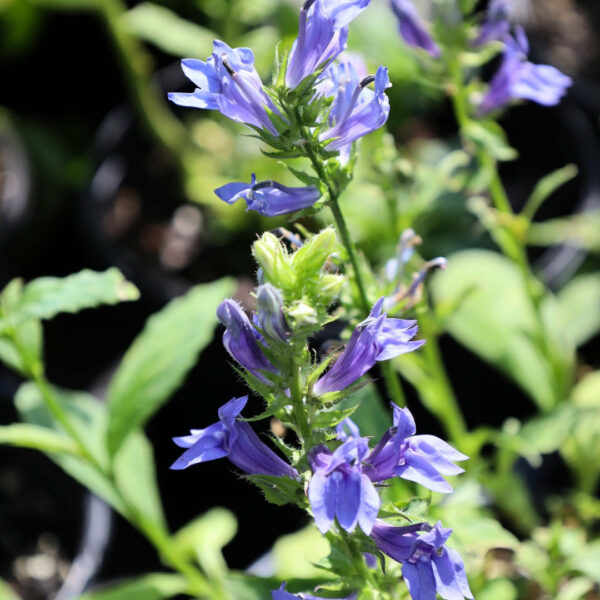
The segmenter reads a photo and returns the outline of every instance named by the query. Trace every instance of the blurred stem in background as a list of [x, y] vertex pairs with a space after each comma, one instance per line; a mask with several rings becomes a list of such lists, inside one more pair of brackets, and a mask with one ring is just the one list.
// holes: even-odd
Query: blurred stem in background
[[[546, 296], [546, 291], [543, 284], [533, 273], [526, 253], [526, 236], [518, 234], [519, 225], [518, 221], [519, 217], [526, 219], [526, 229], [533, 215], [533, 211], [529, 205], [521, 215], [515, 215], [498, 171], [498, 161], [481, 147], [475, 146], [473, 154], [480, 168], [489, 174], [488, 191], [494, 207], [498, 214], [498, 218], [486, 220], [483, 224], [488, 227], [490, 233], [504, 255], [518, 266], [524, 282], [524, 288], [530, 301], [537, 325], [536, 343], [551, 367], [555, 381], [553, 387], [555, 394], [553, 406], [564, 400], [566, 392], [565, 383], [568, 379], [553, 342], [549, 337], [543, 315], [543, 303]], [[457, 55], [452, 53], [448, 58], [446, 67], [451, 81], [451, 97], [453, 109], [463, 140], [469, 143], [469, 131], [477, 121], [470, 116], [465, 73]]]

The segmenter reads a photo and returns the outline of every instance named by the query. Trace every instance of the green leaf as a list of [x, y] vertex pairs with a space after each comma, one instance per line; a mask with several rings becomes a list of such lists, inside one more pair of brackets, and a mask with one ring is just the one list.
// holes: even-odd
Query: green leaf
[[553, 194], [556, 190], [576, 176], [578, 172], [577, 166], [570, 164], [545, 176], [538, 182], [529, 198], [527, 200], [521, 214], [529, 220], [532, 220], [537, 211], [546, 199]]
[[[111, 504], [115, 510], [124, 515], [128, 515], [128, 509], [123, 497], [148, 519], [155, 524], [162, 527], [164, 520], [155, 479], [154, 462], [150, 445], [141, 432], [136, 431], [128, 440], [113, 465], [114, 475], [122, 496], [115, 489], [108, 479], [82, 458], [50, 452], [48, 456], [75, 479]], [[53, 394], [86, 444], [88, 450], [105, 469], [109, 465], [105, 444], [107, 418], [105, 405], [87, 393], [69, 391], [56, 388], [50, 388]], [[66, 444], [71, 441], [50, 414], [37, 387], [32, 383], [25, 383], [19, 389], [15, 398], [15, 404], [23, 420], [64, 439]]]
[[227, 565], [221, 553], [222, 548], [233, 539], [237, 531], [237, 522], [233, 513], [226, 509], [218, 507], [210, 510], [183, 527], [174, 536], [174, 541], [189, 554], [194, 556], [205, 572], [212, 577], [224, 575], [227, 571]]
[[45, 452], [62, 453], [76, 455], [78, 454], [77, 447], [73, 441], [44, 427], [25, 423], [17, 423], [0, 427], [0, 444], [5, 444], [19, 447], [35, 449]]
[[548, 409], [565, 398], [570, 384], [573, 354], [569, 338], [560, 327], [557, 303], [548, 295], [542, 302], [542, 316], [545, 323], [544, 333], [553, 353], [554, 364], [547, 358], [534, 311], [526, 291], [522, 275], [514, 263], [499, 254], [483, 250], [466, 250], [450, 256], [447, 269], [434, 275], [432, 279], [433, 297], [441, 314], [448, 314], [447, 307], [451, 305], [454, 309], [443, 325], [456, 339], [473, 352], [498, 368], [523, 388], [541, 408]]
[[517, 600], [518, 596], [518, 592], [514, 584], [509, 579], [503, 578], [498, 578], [487, 582], [481, 591], [477, 594], [478, 600]]
[[184, 577], [179, 575], [162, 573], [148, 574], [138, 578], [128, 580], [124, 582], [84, 594], [79, 600], [161, 600], [174, 597], [174, 596], [185, 593], [187, 589], [187, 583]]
[[600, 583], [600, 570], [597, 568], [600, 563], [600, 539], [593, 542], [582, 547], [579, 555], [571, 559], [570, 564], [570, 568], [589, 577], [597, 583]]
[[115, 454], [131, 431], [142, 426], [160, 407], [181, 383], [189, 370], [195, 363], [199, 354], [211, 341], [217, 321], [215, 312], [218, 305], [225, 297], [233, 292], [233, 280], [225, 278], [215, 282], [196, 286], [183, 296], [172, 301], [163, 309], [148, 320], [144, 329], [128, 350], [111, 383], [108, 394], [109, 416], [107, 446], [111, 455]]
[[465, 127], [464, 132], [475, 144], [483, 149], [499, 161], [507, 161], [514, 160], [517, 156], [517, 152], [508, 143], [505, 132], [496, 122], [489, 120], [477, 122], [472, 121]]
[[294, 578], [300, 578], [323, 577], [323, 570], [313, 564], [329, 555], [331, 550], [329, 542], [317, 529], [313, 523], [311, 524], [296, 532], [281, 537], [274, 543], [272, 555], [276, 570], [275, 574], [283, 580]]
[[160, 49], [179, 58], [188, 57], [194, 58], [199, 57], [204, 58], [210, 54], [212, 50], [213, 42], [218, 36], [208, 29], [191, 22], [180, 17], [174, 12], [162, 6], [147, 2], [142, 2], [124, 14], [122, 20], [124, 27], [133, 35], [153, 44]]
[[585, 577], [578, 577], [564, 583], [559, 590], [555, 600], [580, 600], [585, 597], [594, 587], [594, 582]]
[[125, 301], [138, 300], [139, 292], [136, 287], [125, 279], [118, 269], [112, 268], [104, 272], [97, 272], [86, 270], [64, 278], [46, 277], [35, 279], [23, 287], [21, 298], [12, 317], [18, 321], [30, 318], [49, 319], [60, 313], [75, 313], [84, 309], [91, 308], [101, 305], [110, 305]]
[[589, 374], [574, 387], [571, 399], [571, 407], [574, 412], [574, 422], [569, 432], [569, 436], [561, 447], [561, 451], [565, 459], [576, 472], [579, 482], [579, 488], [593, 495], [600, 473], [600, 428], [600, 371], [596, 371]]
[[577, 346], [581, 346], [600, 331], [600, 273], [591, 273], [577, 276], [570, 281], [557, 295], [560, 308], [562, 324]]
[[281, 582], [277, 579], [273, 578], [266, 578], [248, 575], [241, 573], [230, 573], [225, 580], [225, 585], [229, 595], [229, 598], [237, 600], [264, 600], [270, 597], [272, 590], [279, 588]]
[[271, 503], [281, 506], [291, 503], [300, 505], [304, 503], [304, 493], [300, 483], [287, 477], [278, 477], [266, 475], [247, 475], [244, 477], [260, 488], [264, 494], [266, 500]]
[[392, 424], [392, 418], [391, 411], [383, 403], [378, 396], [376, 388], [373, 383], [369, 383], [365, 387], [354, 393], [339, 405], [344, 409], [349, 409], [358, 403], [358, 407], [352, 415], [352, 420], [358, 425], [362, 435], [367, 436], [372, 436], [376, 439], [380, 439]]
[[1, 580], [0, 581], [0, 598], [3, 600], [20, 600], [20, 597], [13, 590], [11, 586], [7, 583]]

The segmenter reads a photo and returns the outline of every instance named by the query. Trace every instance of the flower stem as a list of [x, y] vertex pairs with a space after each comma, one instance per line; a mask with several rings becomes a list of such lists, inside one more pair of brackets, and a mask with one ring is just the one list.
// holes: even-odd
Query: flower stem
[[111, 468], [105, 466], [100, 462], [89, 448], [60, 402], [44, 375], [43, 367], [38, 360], [32, 360], [20, 345], [14, 335], [14, 342], [23, 359], [27, 376], [37, 387], [44, 403], [52, 416], [76, 445], [82, 460], [88, 463], [106, 483], [110, 487], [122, 506], [126, 517], [153, 545], [164, 562], [175, 570], [179, 572], [187, 579], [190, 592], [199, 597], [211, 597], [219, 600], [223, 598], [222, 594], [216, 596], [217, 590], [212, 589], [202, 574], [181, 552], [162, 525], [149, 519], [138, 510], [127, 498], [120, 489]]
[[310, 443], [311, 431], [308, 420], [305, 405], [303, 399], [303, 389], [301, 377], [301, 371], [300, 366], [295, 364], [293, 367], [293, 372], [292, 381], [290, 387], [290, 394], [292, 401], [293, 408], [299, 430], [299, 435], [305, 451], [310, 448], [305, 447], [306, 443]]

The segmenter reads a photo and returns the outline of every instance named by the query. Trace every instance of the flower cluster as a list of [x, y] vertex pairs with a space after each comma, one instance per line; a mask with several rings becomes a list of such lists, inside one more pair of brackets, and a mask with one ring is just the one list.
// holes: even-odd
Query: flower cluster
[[[501, 42], [504, 47], [502, 63], [490, 83], [487, 91], [478, 106], [478, 115], [483, 116], [503, 108], [515, 100], [524, 99], [548, 106], [557, 105], [572, 83], [571, 79], [550, 65], [537, 65], [528, 61], [529, 45], [524, 30], [520, 27], [512, 27], [511, 20], [513, 7], [512, 0], [492, 0], [488, 6], [485, 18], [471, 44], [473, 48], [479, 48], [491, 42]], [[423, 49], [434, 58], [441, 57], [441, 50], [428, 29], [418, 15], [413, 0], [390, 0], [392, 9], [398, 19], [401, 36], [408, 45]]]
[[[184, 73], [197, 87], [193, 93], [169, 93], [169, 100], [182, 106], [217, 110], [227, 117], [253, 128], [263, 140], [280, 151], [300, 156], [339, 155], [339, 165], [347, 164], [354, 141], [383, 126], [389, 115], [389, 102], [385, 92], [390, 85], [386, 68], [380, 66], [374, 74], [360, 77], [348, 58], [335, 62], [346, 46], [349, 23], [367, 7], [371, 0], [307, 0], [301, 10], [298, 36], [281, 68], [285, 68], [282, 84], [266, 88], [255, 69], [253, 52], [247, 48], [231, 48], [221, 41], [215, 41], [212, 55], [207, 60], [183, 59], [182, 66]], [[257, 182], [253, 174], [250, 183], [234, 182], [217, 188], [215, 194], [230, 205], [243, 197], [249, 210], [253, 210], [264, 216], [272, 217], [310, 208], [321, 198], [321, 190], [314, 186], [290, 187], [274, 181]], [[299, 118], [298, 107], [288, 99], [303, 97], [305, 113], [313, 116]]]

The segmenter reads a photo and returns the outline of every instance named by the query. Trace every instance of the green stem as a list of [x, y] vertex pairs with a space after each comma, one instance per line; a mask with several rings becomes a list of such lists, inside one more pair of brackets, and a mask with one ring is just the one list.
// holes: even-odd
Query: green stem
[[427, 342], [423, 347], [423, 351], [431, 376], [434, 380], [436, 385], [435, 401], [431, 407], [435, 412], [451, 441], [460, 446], [467, 435], [467, 427], [444, 365], [438, 343], [438, 335], [428, 316], [420, 320], [421, 330]]
[[381, 362], [381, 370], [390, 396], [392, 400], [397, 406], [402, 407], [406, 406], [406, 401], [403, 389], [400, 380], [391, 360]]
[[367, 296], [358, 261], [356, 250], [348, 229], [344, 218], [338, 203], [338, 197], [330, 197], [329, 205], [337, 225], [344, 245], [347, 251], [354, 274], [354, 278], [358, 291], [362, 309], [364, 316], [368, 315], [370, 308], [370, 304]]
[[[544, 296], [544, 291], [542, 285], [533, 273], [528, 259], [524, 242], [508, 227], [499, 224], [499, 231], [489, 230], [505, 256], [513, 261], [519, 269], [524, 283], [526, 293], [530, 301], [536, 323], [536, 341], [541, 351], [545, 356], [553, 372], [556, 393], [555, 400], [559, 400], [562, 392], [563, 368], [560, 361], [546, 332], [546, 327], [542, 314], [542, 303]], [[499, 174], [497, 160], [481, 148], [475, 148], [475, 157], [478, 163], [491, 174], [489, 185], [489, 194], [494, 206], [498, 212], [506, 215], [510, 218], [514, 217], [514, 212]], [[452, 100], [455, 116], [460, 130], [464, 135], [472, 120], [468, 113], [468, 100], [464, 90], [462, 69], [456, 59], [450, 59], [448, 65], [454, 85]]]
[[345, 248], [346, 248], [353, 271], [354, 279], [358, 292], [362, 311], [366, 317], [370, 310], [370, 306], [358, 261], [356, 249], [351, 237], [346, 223], [338, 203], [339, 197], [339, 192], [332, 183], [325, 170], [321, 161], [315, 152], [312, 146], [310, 137], [302, 123], [302, 118], [297, 108], [294, 108], [294, 114], [302, 136], [306, 143], [303, 147], [318, 177], [325, 185], [327, 189], [329, 199], [328, 204], [332, 212]]
[[293, 370], [294, 368], [290, 389], [290, 393], [295, 416], [300, 431], [298, 432], [305, 452], [310, 449], [304, 446], [306, 443], [310, 443], [311, 432], [307, 416], [306, 409], [303, 399], [303, 389], [301, 377], [301, 370], [299, 365], [294, 365]]
[[27, 354], [20, 349], [17, 340], [14, 341], [26, 363], [26, 368], [29, 376], [37, 387], [49, 411], [55, 419], [76, 444], [82, 457], [105, 481], [109, 485], [124, 507], [127, 518], [138, 528], [154, 546], [165, 563], [186, 577], [188, 581], [189, 589], [193, 595], [215, 597], [202, 574], [181, 553], [179, 549], [172, 541], [164, 528], [149, 520], [123, 495], [116, 482], [112, 473], [108, 471], [92, 453], [56, 397], [50, 385], [44, 376], [42, 366], [38, 363], [32, 363]]

